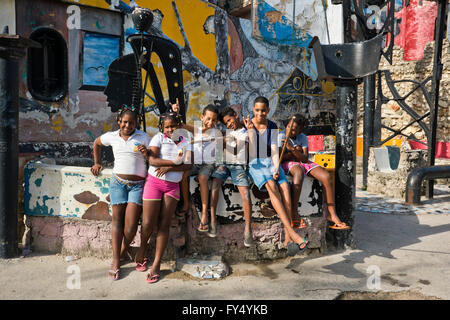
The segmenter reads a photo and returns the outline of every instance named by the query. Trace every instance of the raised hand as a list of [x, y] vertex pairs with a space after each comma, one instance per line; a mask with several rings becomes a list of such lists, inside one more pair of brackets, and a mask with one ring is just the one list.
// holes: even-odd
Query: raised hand
[[250, 118], [250, 115], [248, 115], [247, 118], [243, 118], [244, 126], [245, 126], [247, 130], [249, 130], [255, 127], [254, 126], [254, 125]]
[[176, 102], [177, 103], [173, 104], [169, 102], [169, 104], [171, 107], [173, 112], [178, 113], [179, 113], [180, 109], [179, 102], [178, 98], [176, 98]]

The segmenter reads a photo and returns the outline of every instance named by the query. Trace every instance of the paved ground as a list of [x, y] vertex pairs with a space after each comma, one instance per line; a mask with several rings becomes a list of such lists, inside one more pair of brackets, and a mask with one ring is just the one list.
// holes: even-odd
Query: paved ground
[[[109, 261], [92, 258], [84, 258], [67, 263], [62, 255], [41, 255], [33, 253], [25, 258], [0, 260], [0, 299], [219, 299], [333, 299], [344, 296], [355, 299], [363, 296], [358, 292], [383, 293], [389, 292], [391, 296], [381, 296], [386, 299], [395, 297], [391, 293], [401, 291], [400, 299], [435, 297], [450, 300], [450, 214], [400, 214], [393, 212], [386, 214], [358, 211], [355, 218], [355, 235], [358, 249], [339, 252], [330, 250], [326, 255], [318, 257], [294, 257], [271, 263], [231, 265], [232, 275], [222, 280], [196, 280], [188, 277], [182, 272], [171, 272], [171, 265], [165, 263], [163, 277], [157, 284], [146, 284], [145, 273], [135, 272], [133, 262], [122, 266], [122, 279], [113, 283], [106, 277]], [[76, 289], [78, 271], [80, 276], [80, 288]], [[439, 203], [450, 203], [450, 198]], [[359, 192], [358, 202], [363, 198]]]
[[389, 199], [358, 190], [357, 194], [354, 233], [358, 249], [341, 251], [330, 249], [326, 255], [306, 258], [298, 256], [269, 263], [245, 264], [231, 264], [231, 275], [221, 280], [196, 280], [179, 271], [172, 271], [173, 264], [163, 264], [163, 277], [157, 284], [146, 284], [145, 274], [135, 271], [133, 262], [122, 266], [121, 280], [113, 282], [106, 277], [110, 262], [90, 257], [67, 262], [64, 256], [33, 253], [24, 258], [0, 260], [0, 300], [10, 299], [182, 299], [196, 300], [208, 299], [224, 300], [233, 299], [277, 299], [290, 300], [323, 299], [450, 299], [450, 199], [450, 186], [436, 186], [436, 198], [432, 201], [424, 199], [422, 206], [407, 206], [400, 200]]

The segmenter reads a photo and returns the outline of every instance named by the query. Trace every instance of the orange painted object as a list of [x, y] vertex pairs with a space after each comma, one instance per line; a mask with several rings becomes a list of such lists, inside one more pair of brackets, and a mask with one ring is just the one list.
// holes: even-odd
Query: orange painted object
[[314, 162], [325, 168], [335, 168], [335, 155], [333, 154], [324, 154], [316, 153], [314, 157]]
[[357, 139], [357, 145], [356, 154], [358, 157], [362, 157], [363, 155], [363, 138], [362, 136], [358, 136]]
[[318, 164], [322, 167], [326, 169], [328, 171], [332, 178], [333, 184], [333, 188], [335, 188], [335, 155], [333, 154], [324, 154], [316, 153], [314, 157], [314, 162]]
[[392, 138], [394, 139], [391, 139], [384, 143], [382, 146], [396, 146], [400, 148], [402, 143], [402, 139]]

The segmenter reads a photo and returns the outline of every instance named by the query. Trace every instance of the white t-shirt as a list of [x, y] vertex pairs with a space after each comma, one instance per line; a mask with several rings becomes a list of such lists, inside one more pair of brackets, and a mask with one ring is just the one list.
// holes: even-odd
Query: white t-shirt
[[[192, 147], [189, 140], [183, 137], [183, 138], [177, 145], [173, 140], [162, 133], [157, 133], [150, 141], [149, 147], [156, 147], [160, 148], [160, 154], [159, 158], [166, 160], [174, 160], [180, 155], [185, 155], [187, 151], [192, 151]], [[159, 179], [172, 182], [177, 182], [181, 181], [183, 175], [183, 171], [170, 171], [163, 175], [159, 177], [156, 176], [156, 167], [150, 165], [148, 171], [149, 174]]]
[[[225, 149], [224, 162], [227, 164], [236, 164], [245, 165], [247, 160], [246, 158], [247, 150], [246, 146], [245, 141], [248, 141], [248, 133], [245, 127], [235, 130], [227, 130], [226, 133], [227, 137], [226, 142], [227, 148]], [[237, 148], [237, 155], [234, 154], [234, 148]]]
[[[294, 138], [296, 139], [290, 138], [289, 141], [290, 145], [294, 147], [299, 146], [303, 148], [308, 148], [308, 140], [306, 135], [302, 133], [301, 133]], [[282, 139], [283, 141], [286, 137], [286, 130], [284, 130], [280, 132], [278, 136], [278, 144], [281, 149], [283, 146]]]
[[215, 140], [216, 136], [217, 129], [213, 128], [208, 130], [203, 134], [200, 130], [194, 137], [194, 141], [195, 141], [193, 149], [194, 151], [194, 160], [195, 164], [212, 164], [216, 162], [216, 150], [217, 144]]
[[125, 141], [120, 135], [120, 128], [119, 130], [108, 132], [100, 136], [100, 142], [105, 146], [112, 146], [114, 158], [114, 164], [113, 173], [129, 175], [136, 175], [145, 178], [147, 175], [147, 169], [146, 160], [144, 156], [136, 147], [141, 144], [147, 146], [150, 141], [150, 137], [144, 132], [136, 129], [134, 133]]

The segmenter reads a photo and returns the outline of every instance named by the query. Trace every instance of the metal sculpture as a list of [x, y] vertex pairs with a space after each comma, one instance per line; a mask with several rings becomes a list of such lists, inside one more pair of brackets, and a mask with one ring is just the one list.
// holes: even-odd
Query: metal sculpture
[[[138, 108], [144, 132], [146, 129], [145, 114], [152, 111], [159, 115], [167, 111], [169, 102], [174, 104], [178, 98], [181, 113], [184, 122], [186, 113], [183, 85], [181, 55], [180, 50], [176, 44], [169, 40], [157, 36], [144, 33], [151, 28], [153, 17], [151, 10], [137, 7], [132, 14], [132, 19], [139, 34], [130, 35], [127, 39], [133, 49], [133, 53], [119, 58], [115, 60], [111, 63], [108, 71], [109, 79], [108, 84], [104, 92], [107, 96], [109, 105], [112, 111], [116, 111], [124, 104], [133, 105]], [[165, 100], [155, 69], [151, 60], [153, 52], [158, 56], [162, 64], [167, 84], [169, 99]], [[145, 98], [147, 95], [154, 103], [153, 105], [145, 106]], [[149, 81], [153, 93], [153, 97], [147, 93], [147, 87]], [[142, 81], [142, 70], [146, 72], [144, 81]]]

